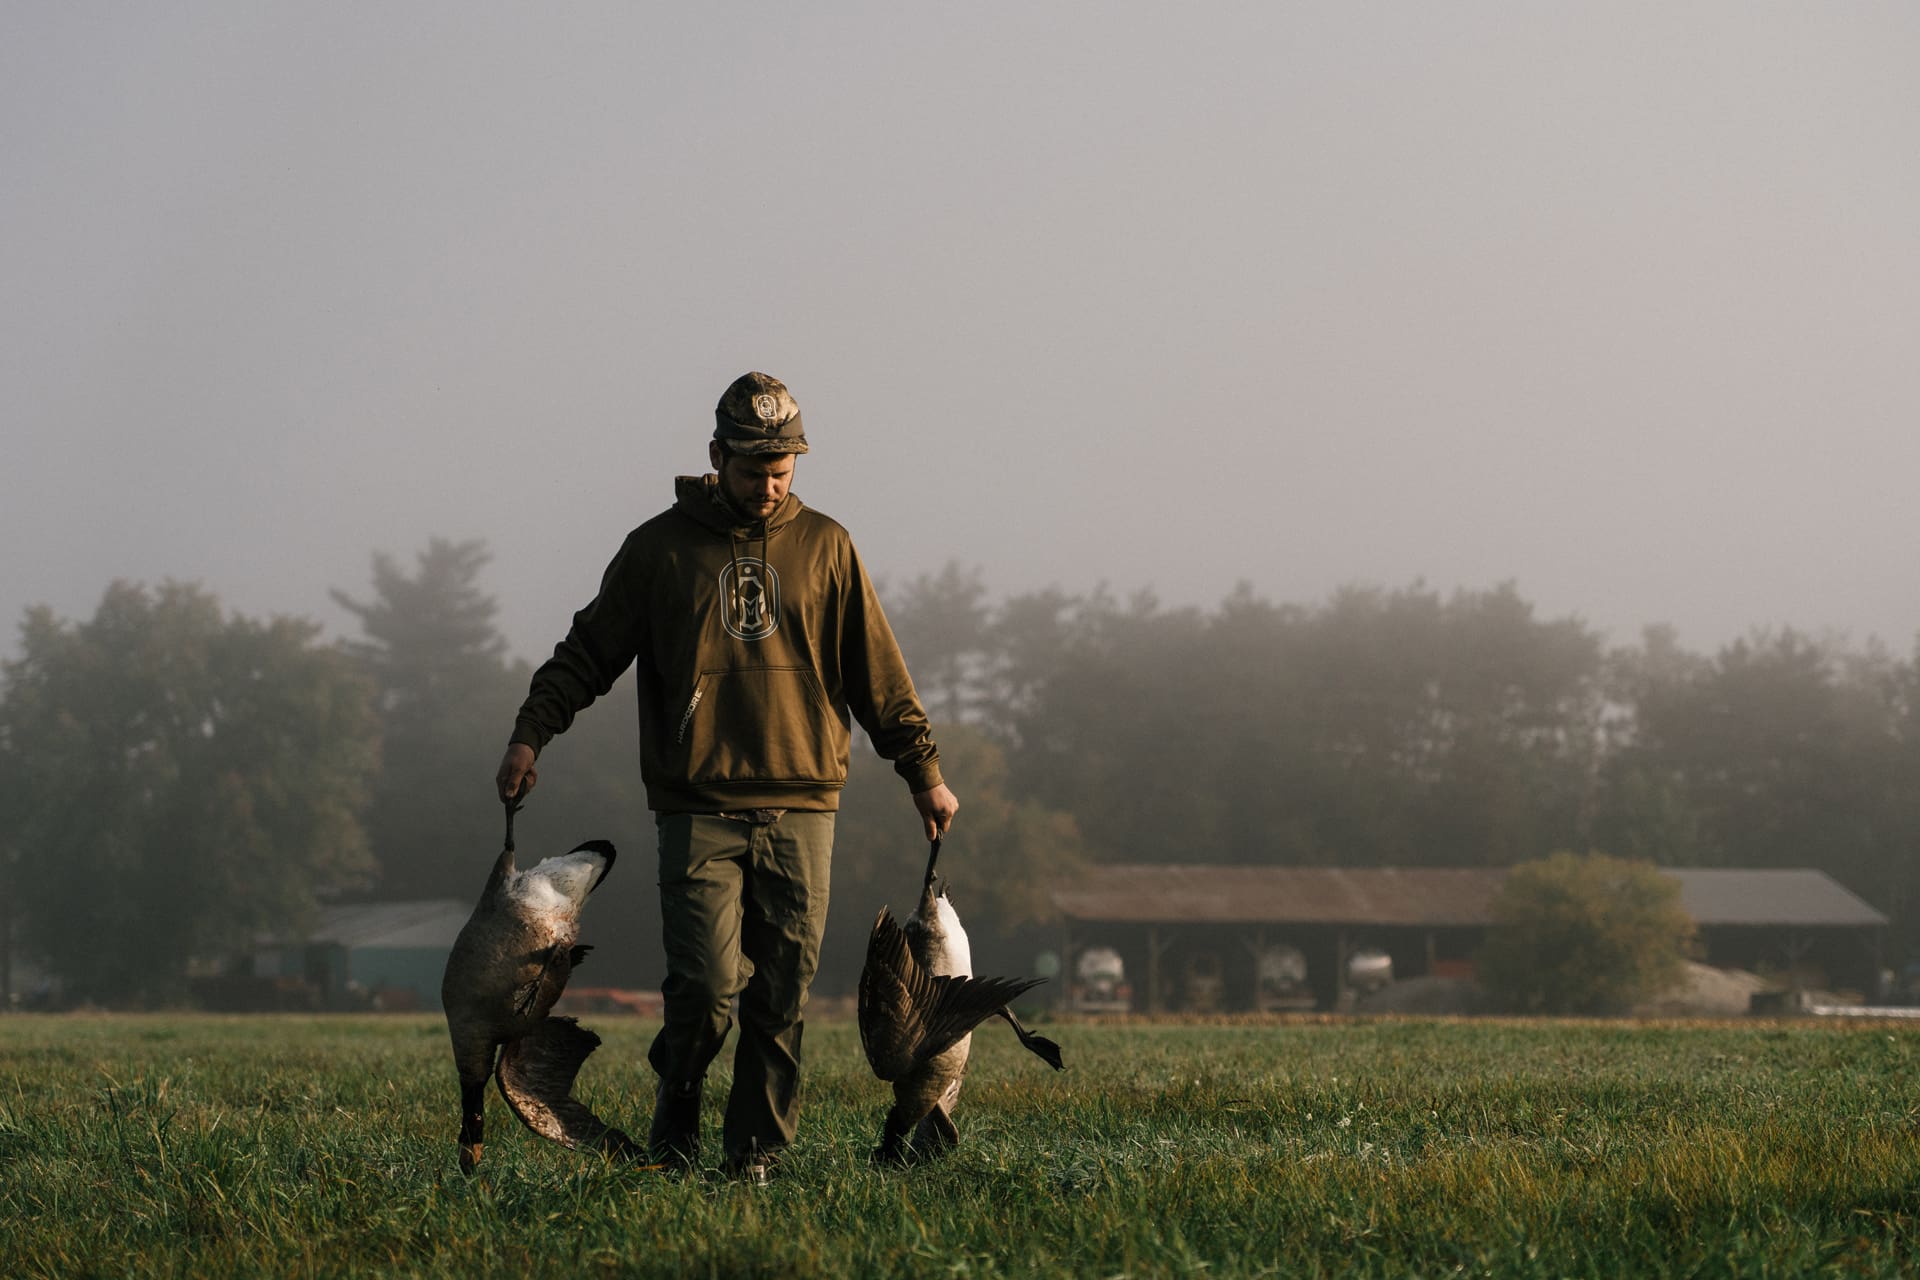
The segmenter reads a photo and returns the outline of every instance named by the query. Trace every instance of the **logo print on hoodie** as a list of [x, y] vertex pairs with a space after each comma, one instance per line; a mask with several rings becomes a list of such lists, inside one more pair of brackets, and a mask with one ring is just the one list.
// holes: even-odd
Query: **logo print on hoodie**
[[739, 639], [751, 641], [763, 639], [777, 630], [780, 598], [778, 575], [763, 560], [756, 558], [740, 558], [731, 561], [721, 572], [719, 581], [723, 619], [728, 633]]

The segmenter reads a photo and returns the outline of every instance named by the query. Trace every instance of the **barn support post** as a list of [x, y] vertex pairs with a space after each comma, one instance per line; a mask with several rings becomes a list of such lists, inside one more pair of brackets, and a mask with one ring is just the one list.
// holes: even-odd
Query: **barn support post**
[[1164, 1011], [1164, 995], [1161, 962], [1173, 939], [1171, 935], [1163, 940], [1158, 925], [1150, 925], [1148, 931], [1148, 1013], [1157, 1014]]
[[1266, 948], [1266, 938], [1265, 929], [1257, 929], [1250, 935], [1242, 934], [1240, 940], [1249, 953], [1251, 969], [1252, 968], [1248, 1008], [1253, 1011], [1260, 1011], [1262, 1007], [1261, 974], [1260, 968], [1261, 960]]
[[1157, 927], [1149, 924], [1147, 934], [1147, 1011], [1150, 1015], [1159, 1013], [1160, 999], [1159, 956], [1160, 952]]
[[1333, 1011], [1342, 1011], [1347, 1007], [1349, 991], [1348, 981], [1349, 937], [1347, 929], [1343, 927], [1336, 930], [1335, 939], [1335, 962]]

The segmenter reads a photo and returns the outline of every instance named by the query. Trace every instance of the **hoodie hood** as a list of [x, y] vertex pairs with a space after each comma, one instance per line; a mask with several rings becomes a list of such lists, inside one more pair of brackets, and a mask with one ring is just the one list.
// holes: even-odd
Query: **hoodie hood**
[[721, 496], [717, 475], [711, 473], [701, 476], [676, 476], [674, 509], [703, 527], [722, 535], [759, 538], [773, 534], [796, 519], [803, 509], [803, 504], [790, 490], [764, 523], [749, 519], [737, 511]]

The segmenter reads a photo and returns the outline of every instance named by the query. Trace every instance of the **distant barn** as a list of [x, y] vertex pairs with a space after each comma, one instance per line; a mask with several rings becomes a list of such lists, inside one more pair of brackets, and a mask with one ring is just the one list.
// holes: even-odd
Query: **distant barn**
[[439, 986], [449, 950], [474, 907], [466, 900], [436, 899], [328, 906], [322, 910], [314, 928], [299, 939], [262, 939], [248, 958], [247, 970], [205, 987], [201, 993], [202, 1002], [215, 1007], [439, 1009]]
[[[1140, 1012], [1347, 1006], [1353, 979], [1378, 969], [1381, 954], [1390, 957], [1393, 977], [1467, 976], [1492, 918], [1491, 907], [1505, 869], [1360, 869], [1179, 865], [1118, 865], [1095, 868], [1050, 895], [1063, 929], [1067, 999], [1073, 999], [1075, 964], [1091, 954], [1118, 952], [1131, 979], [1129, 1007]], [[1707, 965], [1813, 975], [1830, 987], [1874, 993], [1881, 966], [1880, 944], [1888, 918], [1817, 869], [1661, 869], [1680, 882], [1682, 904], [1695, 920]], [[1276, 977], [1304, 970], [1300, 995], [1290, 998]]]
[[[336, 905], [323, 908], [310, 932], [295, 938], [262, 937], [251, 951], [195, 983], [197, 999], [204, 1007], [227, 1010], [319, 1010], [440, 1011], [440, 981], [454, 942], [474, 908], [467, 900], [433, 899]], [[572, 983], [555, 1009], [564, 1015], [628, 1013], [658, 1017], [662, 1008], [658, 991]]]

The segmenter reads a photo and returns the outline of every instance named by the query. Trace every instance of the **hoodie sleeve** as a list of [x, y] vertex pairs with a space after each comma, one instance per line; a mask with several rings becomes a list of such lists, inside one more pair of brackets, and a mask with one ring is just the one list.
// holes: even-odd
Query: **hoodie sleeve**
[[569, 728], [576, 714], [607, 693], [631, 663], [640, 647], [645, 592], [642, 576], [645, 563], [637, 531], [629, 536], [606, 570], [596, 599], [575, 614], [568, 634], [555, 648], [553, 655], [534, 672], [527, 697], [518, 712], [510, 742], [527, 744], [538, 754], [551, 739]]
[[914, 687], [903, 657], [859, 556], [849, 548], [852, 571], [846, 596], [841, 664], [849, 710], [871, 739], [880, 757], [893, 761], [894, 769], [916, 794], [942, 784], [938, 752], [928, 717]]

